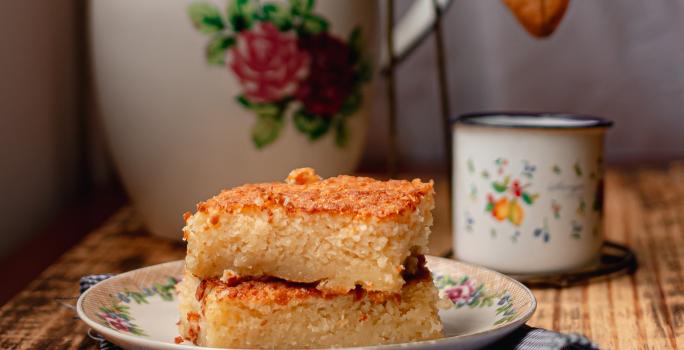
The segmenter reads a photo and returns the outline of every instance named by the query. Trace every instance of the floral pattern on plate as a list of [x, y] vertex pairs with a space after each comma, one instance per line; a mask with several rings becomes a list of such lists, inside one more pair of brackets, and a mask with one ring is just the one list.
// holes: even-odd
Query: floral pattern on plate
[[127, 304], [133, 303], [140, 304], [150, 304], [149, 298], [155, 296], [159, 296], [162, 301], [169, 302], [174, 301], [174, 287], [180, 281], [174, 277], [167, 276], [164, 282], [156, 282], [149, 286], [142, 287], [139, 291], [132, 291], [127, 289], [116, 293], [110, 306], [101, 306], [96, 314], [105, 326], [118, 331], [139, 336], [148, 336], [140, 326], [135, 323], [135, 319], [131, 315], [130, 308]]
[[123, 304], [115, 304], [109, 307], [101, 307], [97, 315], [104, 323], [107, 326], [112, 329], [122, 332], [140, 336], [148, 336], [139, 326], [135, 324], [133, 319], [130, 314], [130, 308]]
[[[81, 295], [77, 304], [78, 316], [96, 332], [114, 343], [126, 348], [153, 350], [194, 347], [189, 343], [177, 344], [178, 328], [178, 307], [173, 288], [182, 275], [185, 262], [181, 260], [144, 268], [118, 275], [97, 284]], [[438, 344], [446, 348], [476, 349], [494, 341], [517, 328], [530, 318], [536, 307], [536, 302], [530, 290], [511, 278], [493, 271], [449, 259], [427, 256], [427, 266], [433, 273], [433, 279], [442, 296], [449, 296], [454, 306], [439, 312], [444, 326], [445, 338], [413, 344], [402, 344], [410, 348], [421, 348], [425, 346]]]
[[492, 325], [496, 325], [509, 322], [518, 316], [518, 312], [513, 306], [513, 301], [509, 292], [505, 291], [498, 293], [490, 293], [484, 283], [478, 283], [473, 279], [467, 275], [455, 278], [449, 275], [433, 275], [434, 282], [439, 291], [441, 297], [446, 297], [453, 303], [453, 307], [457, 309], [466, 306], [470, 308], [496, 308], [495, 313], [499, 317]]

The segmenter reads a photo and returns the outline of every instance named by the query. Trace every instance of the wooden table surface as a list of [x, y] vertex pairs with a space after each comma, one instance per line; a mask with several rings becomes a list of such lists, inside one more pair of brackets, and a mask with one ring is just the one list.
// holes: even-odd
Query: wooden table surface
[[[606, 231], [609, 239], [627, 244], [635, 250], [640, 266], [635, 274], [564, 289], [533, 289], [538, 301], [538, 308], [529, 325], [561, 331], [584, 333], [605, 349], [684, 349], [684, 164], [675, 164], [665, 168], [609, 169], [606, 181]], [[78, 281], [81, 276], [88, 274], [126, 271], [148, 265], [179, 259], [184, 256], [184, 244], [156, 238], [147, 234], [133, 208], [124, 207], [65, 254], [22, 291], [0, 309], [0, 349], [94, 349], [96, 344], [86, 335], [88, 328], [75, 317], [73, 306], [78, 295]], [[447, 226], [446, 192], [439, 189], [446, 187], [444, 181], [437, 181], [438, 201], [431, 245], [432, 254], [439, 255], [449, 250], [451, 241]]]

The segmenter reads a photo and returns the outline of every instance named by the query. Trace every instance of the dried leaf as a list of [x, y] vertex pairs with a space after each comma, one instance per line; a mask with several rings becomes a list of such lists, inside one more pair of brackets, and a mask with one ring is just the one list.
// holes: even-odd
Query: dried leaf
[[564, 15], [570, 0], [501, 0], [506, 4], [526, 30], [533, 36], [539, 38], [547, 37], [554, 32]]

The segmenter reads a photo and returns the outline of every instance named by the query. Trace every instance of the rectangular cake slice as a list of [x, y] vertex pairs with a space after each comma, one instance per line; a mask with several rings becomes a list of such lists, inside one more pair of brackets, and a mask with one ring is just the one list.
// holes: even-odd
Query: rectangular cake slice
[[294, 282], [315, 283], [321, 291], [346, 292], [358, 286], [370, 291], [400, 291], [403, 284], [402, 272], [413, 255], [425, 253], [432, 222], [431, 210], [434, 206], [432, 182], [398, 180], [380, 181], [364, 177], [341, 176], [321, 180], [309, 167], [292, 171], [285, 183], [267, 183], [246, 185], [223, 191], [212, 199], [199, 204], [195, 214], [186, 213], [185, 220], [184, 237], [187, 241], [186, 267], [194, 275], [202, 279], [235, 276], [271, 276]]
[[293, 349], [343, 347], [390, 344], [442, 338], [442, 327], [436, 306], [438, 295], [428, 272], [408, 281], [399, 293], [381, 292], [366, 292], [359, 288], [343, 294], [328, 294], [317, 289], [311, 284], [294, 283], [268, 278], [223, 281], [215, 279], [201, 281], [188, 272], [178, 287], [181, 317], [179, 327], [182, 338], [201, 346], [235, 348]]

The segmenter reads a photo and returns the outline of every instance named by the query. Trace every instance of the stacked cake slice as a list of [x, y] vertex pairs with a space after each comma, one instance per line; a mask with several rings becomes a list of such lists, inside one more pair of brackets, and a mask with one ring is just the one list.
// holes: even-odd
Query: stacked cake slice
[[363, 177], [341, 176], [321, 180], [310, 167], [292, 171], [284, 183], [251, 184], [227, 190], [198, 206], [197, 213], [185, 215], [184, 239], [188, 242], [185, 277], [178, 287], [180, 303], [180, 330], [182, 337], [202, 346], [244, 348], [305, 348], [377, 345], [438, 338], [443, 334], [436, 307], [437, 293], [424, 263], [424, 254], [432, 222], [431, 211], [434, 205], [432, 183], [399, 180], [381, 181]]

